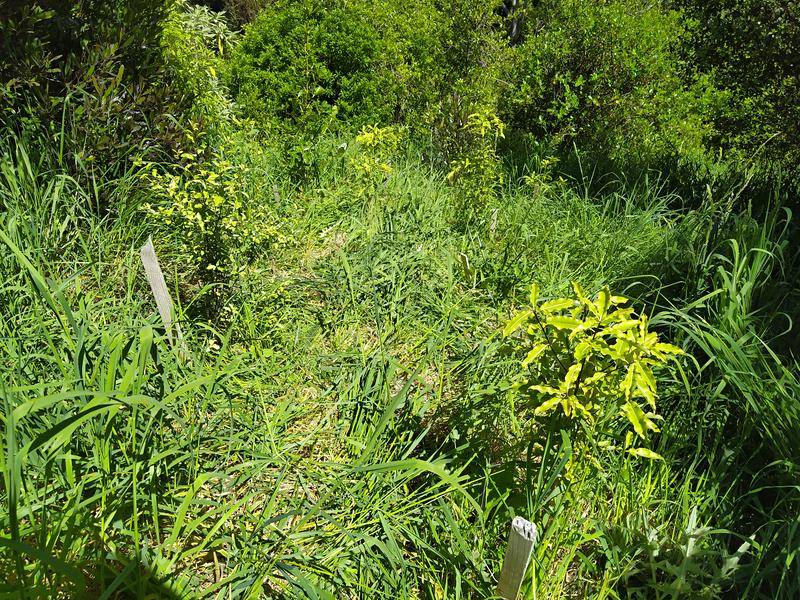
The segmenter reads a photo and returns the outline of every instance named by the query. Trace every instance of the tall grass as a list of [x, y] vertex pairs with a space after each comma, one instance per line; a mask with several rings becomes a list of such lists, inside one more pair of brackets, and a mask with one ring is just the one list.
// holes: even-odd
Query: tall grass
[[734, 489], [722, 504], [727, 507], [726, 526], [755, 539], [740, 593], [748, 597], [792, 597], [800, 593], [800, 572], [795, 557], [800, 544], [797, 519], [800, 455], [800, 382], [797, 378], [798, 364], [786, 349], [794, 334], [790, 315], [785, 312], [796, 289], [797, 250], [792, 243], [796, 226], [790, 211], [775, 208], [758, 223], [747, 215], [735, 218], [735, 237], [726, 240], [703, 261], [702, 268], [710, 283], [708, 293], [686, 306], [664, 312], [662, 318], [680, 330], [698, 358], [692, 395], [706, 406], [686, 402], [681, 409], [698, 418], [703, 412], [721, 415], [721, 427], [698, 433], [706, 447], [722, 449], [722, 457], [707, 457], [711, 473]]
[[[547, 140], [507, 144], [503, 160], [488, 146], [475, 155], [456, 119], [495, 84], [481, 74], [468, 95], [449, 90], [423, 113], [440, 122], [428, 142], [410, 121], [411, 141], [393, 154], [350, 138], [351, 126], [332, 114], [320, 136], [282, 126], [283, 140], [271, 139], [265, 123], [242, 122], [218, 77], [235, 38], [218, 13], [183, 2], [150, 3], [164, 23], [142, 32], [128, 24], [61, 22], [47, 12], [20, 12], [7, 26], [14, 60], [4, 63], [0, 154], [0, 597], [34, 598], [492, 598], [511, 518], [519, 514], [537, 523], [540, 535], [523, 587], [524, 598], [795, 598], [800, 596], [800, 392], [795, 325], [800, 301], [797, 223], [789, 211], [797, 191], [766, 198], [710, 161], [706, 180], [727, 186], [683, 190], [656, 175], [598, 175], [578, 150], [558, 171]], [[661, 461], [647, 461], [613, 448], [587, 457], [556, 421], [538, 421], [511, 386], [520, 363], [498, 333], [534, 280], [545, 298], [562, 296], [576, 280], [591, 292], [607, 284], [649, 317], [652, 328], [687, 351], [683, 360], [659, 375], [661, 432], [652, 436]], [[176, 305], [186, 343], [172, 347], [142, 273], [137, 250], [151, 234]], [[482, 164], [452, 183], [433, 164], [444, 147]], [[244, 202], [249, 221], [214, 240], [219, 220], [240, 218]], [[77, 45], [61, 57], [50, 52], [71, 35]], [[143, 43], [114, 45], [120, 27]], [[175, 220], [170, 209], [191, 197]], [[84, 19], [91, 5], [68, 13]], [[624, 431], [603, 432], [608, 439], [622, 439]], [[631, 148], [643, 143], [631, 129]]]
[[[348, 597], [491, 598], [510, 516], [521, 514], [537, 522], [542, 534], [524, 592], [528, 597], [671, 598], [745, 594], [789, 598], [795, 591], [796, 509], [795, 366], [769, 348], [783, 304], [769, 291], [791, 262], [779, 214], [759, 230], [742, 221], [737, 238], [696, 260], [704, 286], [701, 297], [653, 315], [654, 325], [671, 329], [698, 358], [670, 388], [659, 450], [666, 462], [648, 464], [614, 453], [567, 481], [564, 469], [573, 452], [568, 438], [521, 418], [507, 390], [513, 364], [495, 333], [531, 279], [554, 297], [576, 279], [591, 288], [607, 283], [653, 299], [672, 268], [666, 262], [688, 239], [701, 244], [700, 218], [671, 211], [674, 199], [653, 183], [596, 196], [561, 184], [511, 187], [465, 228], [454, 213], [456, 190], [412, 153], [400, 162], [373, 196], [363, 196], [347, 169], [347, 159], [332, 141], [317, 148], [320, 178], [314, 187], [299, 188], [274, 169], [263, 169], [263, 190], [278, 189], [284, 244], [223, 282], [224, 318], [214, 323], [186, 310], [203, 291], [180, 249], [168, 246], [135, 207], [143, 190], [134, 170], [89, 191], [51, 163], [33, 163], [22, 145], [5, 150], [0, 171], [0, 322], [4, 440], [0, 564], [7, 592], [22, 597]], [[187, 352], [176, 351], [167, 341], [138, 264], [138, 247], [152, 232], [185, 327]]]

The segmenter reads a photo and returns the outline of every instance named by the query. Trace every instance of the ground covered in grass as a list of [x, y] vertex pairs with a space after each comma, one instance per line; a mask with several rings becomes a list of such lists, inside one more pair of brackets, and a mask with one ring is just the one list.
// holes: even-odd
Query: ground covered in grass
[[[482, 66], [449, 81], [465, 50], [450, 43], [477, 22], [475, 42], [522, 69], [559, 29], [538, 32], [511, 49], [479, 1], [452, 19], [414, 2], [399, 8], [387, 0], [377, 7], [388, 21], [418, 24], [377, 42], [362, 9], [302, 2], [303, 22], [290, 1], [266, 6], [239, 44], [223, 16], [187, 3], [148, 3], [135, 17], [86, 3], [69, 13], [75, 24], [91, 16], [109, 27], [73, 31], [83, 47], [53, 34], [60, 12], [12, 12], [3, 27], [15, 35], [22, 63], [4, 64], [0, 177], [0, 390], [3, 428], [0, 527], [0, 594], [22, 598], [493, 598], [511, 519], [518, 514], [536, 523], [540, 536], [520, 594], [527, 598], [794, 598], [800, 590], [800, 383], [797, 377], [797, 228], [789, 207], [797, 201], [795, 182], [771, 175], [783, 166], [762, 162], [740, 174], [722, 160], [687, 173], [692, 159], [715, 147], [688, 149], [671, 172], [644, 169], [618, 147], [610, 158], [559, 148], [567, 125], [587, 147], [631, 136], [652, 152], [673, 142], [675, 130], [648, 132], [613, 128], [595, 140], [589, 133], [587, 106], [570, 104], [558, 118], [533, 91], [513, 119]], [[618, 377], [625, 353], [605, 348], [610, 367], [590, 363], [573, 343], [608, 289], [608, 301], [589, 330], [593, 344], [611, 302], [632, 308], [613, 338], [646, 346], [649, 334], [675, 345], [676, 359], [630, 368], [632, 392], [602, 387], [598, 400], [578, 385]], [[637, 56], [623, 32], [681, 22], [680, 12], [653, 7], [620, 23], [625, 2], [597, 8], [581, 2], [572, 7], [613, 26], [607, 42]], [[165, 328], [143, 274], [138, 251], [152, 235], [183, 336]], [[541, 327], [546, 345], [523, 347], [539, 330], [513, 332], [506, 325], [526, 307], [538, 310], [561, 299], [577, 312]], [[279, 25], [292, 40], [299, 22], [317, 46], [304, 57], [324, 65], [279, 77], [288, 51], [270, 33]], [[660, 53], [639, 85], [679, 86], [670, 47], [655, 33], [646, 43]], [[540, 18], [576, 28], [568, 3], [552, 2]], [[559, 121], [526, 138], [516, 135], [535, 111]], [[399, 106], [391, 124], [374, 90], [391, 91]], [[428, 71], [445, 93], [426, 97], [415, 82]], [[108, 32], [121, 31], [137, 42], [117, 47]], [[568, 392], [533, 390], [555, 378]], [[567, 394], [555, 410], [542, 408], [557, 393]], [[678, 95], [696, 112], [689, 84]], [[155, 44], [140, 29], [152, 17]], [[241, 19], [246, 5], [231, 3], [230, 14]], [[285, 86], [257, 92], [264, 80]], [[385, 58], [403, 48], [403, 63]], [[95, 61], [85, 72], [77, 57]]]

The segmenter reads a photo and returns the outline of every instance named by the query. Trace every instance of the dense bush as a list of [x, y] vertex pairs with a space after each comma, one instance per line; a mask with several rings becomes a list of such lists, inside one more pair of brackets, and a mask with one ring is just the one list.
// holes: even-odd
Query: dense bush
[[266, 125], [274, 120], [317, 131], [336, 117], [357, 124], [387, 124], [401, 120], [408, 112], [424, 106], [436, 55], [436, 12], [432, 9], [425, 10], [421, 2], [402, 7], [394, 3], [378, 2], [365, 6], [344, 2], [326, 3], [315, 0], [303, 0], [298, 2], [279, 1], [269, 6], [248, 26], [231, 62], [228, 77], [232, 91], [247, 114]]
[[524, 43], [515, 49], [515, 59], [508, 70], [509, 87], [502, 100], [502, 114], [512, 130], [539, 138], [554, 151], [570, 152], [574, 143], [595, 160], [606, 161], [617, 167], [624, 165], [628, 172], [649, 168], [667, 168], [683, 165], [693, 169], [704, 169], [710, 161], [707, 143], [713, 133], [708, 111], [721, 99], [706, 80], [692, 76], [692, 67], [681, 60], [679, 48], [686, 35], [686, 25], [679, 12], [663, 10], [658, 3], [643, 3], [636, 0], [605, 0], [599, 3], [576, 0], [548, 0], [528, 9], [530, 30]]
[[448, 171], [454, 167], [450, 162], [476, 150], [475, 144], [483, 145], [482, 136], [475, 136], [470, 123], [471, 116], [477, 114], [496, 115], [498, 100], [503, 93], [509, 58], [510, 48], [500, 19], [496, 14], [497, 3], [492, 0], [454, 0], [441, 8], [445, 25], [442, 37], [444, 69], [443, 76], [437, 87], [437, 99], [423, 125], [430, 128], [437, 156], [447, 167]]
[[[736, 165], [768, 137], [767, 167], [792, 163], [793, 27], [792, 3], [547, 0], [523, 3], [523, 36], [511, 45], [496, 0], [262, 0], [0, 1], [0, 449], [0, 594], [16, 597], [492, 598], [512, 516], [534, 520], [540, 535], [521, 596], [541, 598], [799, 598], [800, 594], [800, 413], [796, 329], [800, 299], [796, 220], [780, 206], [798, 199], [789, 186], [760, 198]], [[138, 248], [152, 235], [183, 335], [179, 343], [167, 332], [142, 270]], [[559, 170], [574, 147], [586, 166], [575, 179]], [[615, 168], [612, 178], [591, 175], [598, 166]], [[240, 36], [230, 28], [251, 19], [264, 9]]]
[[135, 2], [13, 3], [3, 5], [4, 18], [0, 20], [0, 131], [2, 135], [37, 141], [29, 145], [31, 153], [38, 154], [45, 139], [56, 148], [54, 153], [41, 152], [43, 161], [57, 155], [60, 168], [68, 165], [73, 176], [87, 179], [118, 176], [129, 168], [134, 155], [145, 153], [156, 156], [174, 146], [180, 140], [180, 121], [191, 100], [174, 86], [164, 69], [160, 33], [168, 12], [168, 3], [163, 0], [136, 0]]
[[[149, 218], [145, 221], [183, 255], [192, 267], [187, 270], [187, 280], [195, 284], [221, 283], [233, 280], [257, 256], [270, 250], [281, 237], [275, 219], [272, 190], [264, 190], [263, 177], [270, 155], [243, 124], [234, 119], [232, 103], [219, 77], [225, 56], [236, 39], [220, 14], [205, 7], [176, 1], [164, 22], [161, 38], [164, 68], [174, 88], [180, 93], [185, 108], [181, 116], [181, 139], [172, 147], [165, 160], [136, 160], [138, 179], [151, 191], [142, 208]], [[217, 286], [197, 307], [204, 313], [217, 315], [224, 304], [224, 295]]]
[[714, 116], [718, 134], [715, 141], [731, 155], [732, 161], [746, 162], [755, 157], [771, 171], [781, 168], [795, 178], [800, 175], [800, 153], [797, 142], [800, 137], [800, 26], [800, 13], [796, 2], [783, 0], [756, 1], [752, 0], [720, 0], [713, 2], [694, 0], [676, 0], [672, 2], [697, 22], [690, 35], [685, 41], [695, 58], [698, 68], [712, 76], [716, 85], [730, 92], [733, 100]]
[[201, 6], [190, 6], [183, 0], [176, 0], [163, 25], [161, 44], [164, 64], [174, 85], [182, 94], [186, 101], [185, 120], [191, 122], [194, 127], [220, 137], [231, 118], [231, 103], [217, 73], [223, 68], [223, 59], [235, 39], [233, 32], [228, 28], [222, 15]]
[[[252, 172], [244, 162], [233, 162], [218, 150], [205, 159], [204, 144], [200, 143], [195, 153], [181, 153], [182, 164], [168, 173], [160, 173], [154, 169], [146, 177], [154, 193], [156, 201], [143, 207], [155, 220], [155, 224], [162, 227], [177, 249], [183, 250], [195, 266], [201, 270], [200, 280], [215, 280], [245, 266], [257, 251], [267, 250], [278, 237], [277, 229], [259, 196], [253, 193]], [[234, 148], [228, 152], [238, 159]]]
[[284, 143], [287, 137], [298, 138], [285, 149], [295, 162], [305, 163], [304, 149], [313, 144], [308, 136], [342, 128], [353, 130], [365, 125], [403, 124], [416, 144], [432, 147], [434, 159], [450, 171], [450, 162], [470, 150], [475, 137], [469, 132], [468, 117], [478, 112], [495, 111], [510, 49], [493, 0], [457, 0], [444, 7], [421, 0], [401, 3], [391, 0], [361, 3], [282, 0], [269, 5], [248, 27], [230, 62], [226, 79], [243, 112], [266, 130], [280, 130]]

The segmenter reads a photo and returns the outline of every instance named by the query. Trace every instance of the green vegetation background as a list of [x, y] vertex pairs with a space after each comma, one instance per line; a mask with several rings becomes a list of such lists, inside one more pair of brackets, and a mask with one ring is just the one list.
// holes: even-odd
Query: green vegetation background
[[[181, 0], [0, 1], [0, 470], [0, 595], [17, 598], [492, 598], [511, 518], [519, 514], [537, 523], [541, 535], [521, 593], [527, 598], [796, 598], [800, 593], [800, 413], [796, 325], [800, 304], [796, 210], [800, 180], [800, 16], [795, 1], [549, 0], [523, 2], [512, 16], [522, 25], [521, 43], [510, 45], [495, 3], [484, 1], [229, 0], [206, 6]], [[645, 324], [635, 344], [650, 345], [645, 328], [684, 353], [620, 384], [658, 407], [619, 414], [619, 393], [599, 385], [554, 402], [543, 389], [602, 373], [618, 385], [634, 354], [598, 350], [593, 363], [575, 357], [596, 338], [590, 312], [612, 303], [606, 291], [631, 299], [615, 336], [629, 336], [628, 315]], [[151, 234], [176, 305], [185, 343], [171, 346], [138, 263], [138, 250]], [[573, 281], [580, 299], [548, 306], [579, 307], [542, 328], [505, 337], [502, 330], [519, 308], [573, 295]]]

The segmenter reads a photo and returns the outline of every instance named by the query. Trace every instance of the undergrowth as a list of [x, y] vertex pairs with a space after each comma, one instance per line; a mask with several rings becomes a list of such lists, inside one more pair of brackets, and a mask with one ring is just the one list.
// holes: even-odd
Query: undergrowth
[[[288, 82], [306, 90], [297, 113], [290, 112], [295, 92], [258, 97], [258, 72], [237, 83], [235, 69], [252, 68], [247, 44], [277, 45], [267, 25], [292, 19], [277, 2], [238, 40], [219, 14], [178, 1], [153, 15], [159, 43], [104, 48], [102, 74], [78, 60], [91, 44], [58, 57], [40, 29], [59, 17], [30, 11], [3, 25], [24, 40], [28, 62], [1, 67], [26, 71], [4, 88], [0, 149], [0, 471], [0, 595], [17, 598], [491, 598], [494, 593], [511, 519], [518, 514], [536, 523], [540, 534], [521, 594], [526, 598], [793, 598], [800, 594], [800, 457], [797, 348], [798, 264], [793, 188], [775, 185], [765, 205], [746, 179], [722, 187], [709, 180], [685, 198], [667, 175], [593, 176], [576, 150], [572, 178], [551, 143], [511, 158], [502, 140], [508, 126], [492, 107], [494, 67], [480, 72], [471, 46], [454, 44], [459, 27], [469, 28], [470, 44], [508, 54], [496, 16], [476, 1], [456, 16], [406, 5], [389, 19], [408, 26], [379, 43], [365, 7], [336, 10], [331, 21], [372, 32], [349, 81], [338, 71], [315, 73], [321, 89], [310, 89], [301, 71]], [[139, 261], [139, 248], [152, 236], [184, 337], [175, 344], [160, 318]], [[305, 52], [321, 64], [344, 58], [328, 20], [306, 30], [293, 21], [293, 36], [311, 32], [328, 45]], [[418, 123], [380, 122], [391, 110], [373, 84], [393, 75], [391, 91]], [[423, 57], [440, 62], [432, 98], [419, 89]], [[141, 52], [156, 66], [148, 83], [128, 71]], [[679, 75], [667, 39], [656, 39], [673, 87]], [[358, 107], [359, 92], [370, 98], [363, 121], [331, 123]], [[82, 28], [98, 7], [88, 2], [70, 13]], [[50, 67], [53, 97], [41, 96], [34, 82]], [[414, 39], [409, 15], [426, 22], [431, 38]], [[402, 47], [410, 62], [392, 62], [383, 54]], [[108, 23], [132, 27], [122, 8]], [[154, 95], [170, 102], [154, 117]], [[238, 105], [225, 82], [242, 86]], [[290, 60], [280, 43], [270, 59]], [[523, 324], [524, 338], [504, 336]], [[419, 54], [417, 43], [443, 51]]]

